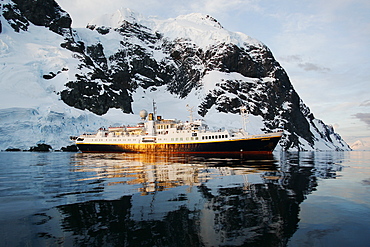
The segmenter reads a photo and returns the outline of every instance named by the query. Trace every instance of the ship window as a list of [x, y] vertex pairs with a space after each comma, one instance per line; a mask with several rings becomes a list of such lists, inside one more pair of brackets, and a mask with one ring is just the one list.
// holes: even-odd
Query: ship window
[[186, 140], [189, 140], [189, 137], [186, 137]]
[[178, 141], [178, 138], [177, 138], [174, 140]]
[[174, 138], [171, 138], [171, 141], [174, 141]]
[[180, 141], [183, 141], [183, 138], [180, 138]]
[[198, 140], [198, 137], [195, 137], [196, 140]]
[[197, 136], [197, 133], [192, 133], [192, 136]]
[[221, 135], [219, 135], [219, 138], [221, 138]]

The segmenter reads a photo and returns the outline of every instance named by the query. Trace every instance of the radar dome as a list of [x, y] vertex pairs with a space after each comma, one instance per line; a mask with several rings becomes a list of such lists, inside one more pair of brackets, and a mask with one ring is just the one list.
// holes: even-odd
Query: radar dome
[[141, 117], [144, 121], [148, 115], [148, 112], [145, 110], [141, 110], [139, 114], [140, 118]]

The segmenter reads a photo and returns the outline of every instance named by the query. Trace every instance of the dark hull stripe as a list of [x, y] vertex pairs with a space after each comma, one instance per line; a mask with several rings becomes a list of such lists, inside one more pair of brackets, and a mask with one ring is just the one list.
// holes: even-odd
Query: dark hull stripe
[[83, 152], [137, 152], [141, 153], [154, 152], [163, 152], [186, 153], [219, 153], [242, 152], [262, 152], [271, 153], [274, 149], [281, 137], [269, 137], [271, 138], [251, 139], [220, 142], [212, 142], [204, 143], [200, 142], [196, 143], [167, 143], [163, 144], [157, 143], [124, 144], [107, 144], [77, 143], [78, 148]]

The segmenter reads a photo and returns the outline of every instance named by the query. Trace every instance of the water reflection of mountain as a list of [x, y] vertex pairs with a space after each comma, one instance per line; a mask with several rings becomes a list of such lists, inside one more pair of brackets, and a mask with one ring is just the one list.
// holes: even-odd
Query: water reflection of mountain
[[75, 172], [84, 172], [91, 175], [82, 179], [105, 179], [107, 187], [136, 185], [136, 193], [125, 195], [116, 200], [93, 200], [56, 207], [61, 215], [61, 225], [64, 232], [71, 232], [69, 238], [78, 246], [221, 246], [284, 246], [297, 229], [299, 205], [311, 191], [315, 190], [318, 175], [335, 173], [334, 162], [328, 161], [326, 172], [323, 164], [315, 165], [315, 159], [311, 157], [296, 157], [292, 154], [282, 158], [278, 167], [272, 157], [206, 157], [184, 156], [154, 156], [136, 155], [126, 156], [110, 155], [106, 156], [96, 155], [86, 156], [82, 154], [75, 157]]

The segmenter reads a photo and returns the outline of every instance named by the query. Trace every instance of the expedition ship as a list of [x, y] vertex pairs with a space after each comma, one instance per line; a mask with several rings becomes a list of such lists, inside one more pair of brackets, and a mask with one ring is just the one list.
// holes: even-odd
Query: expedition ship
[[104, 128], [100, 128], [97, 133], [89, 134], [83, 134], [77, 137], [71, 137], [78, 147], [81, 152], [127, 152], [150, 153], [162, 152], [179, 153], [225, 153], [246, 152], [262, 154], [271, 154], [281, 137], [283, 132], [269, 133], [265, 134], [253, 135], [248, 134], [244, 129], [236, 130], [221, 130], [215, 131], [209, 130], [203, 120], [193, 120], [191, 111], [190, 121], [183, 122], [175, 119], [164, 119], [160, 116], [155, 116], [155, 106], [153, 113], [149, 113], [145, 110], [140, 111], [141, 122], [134, 126], [125, 126]]

